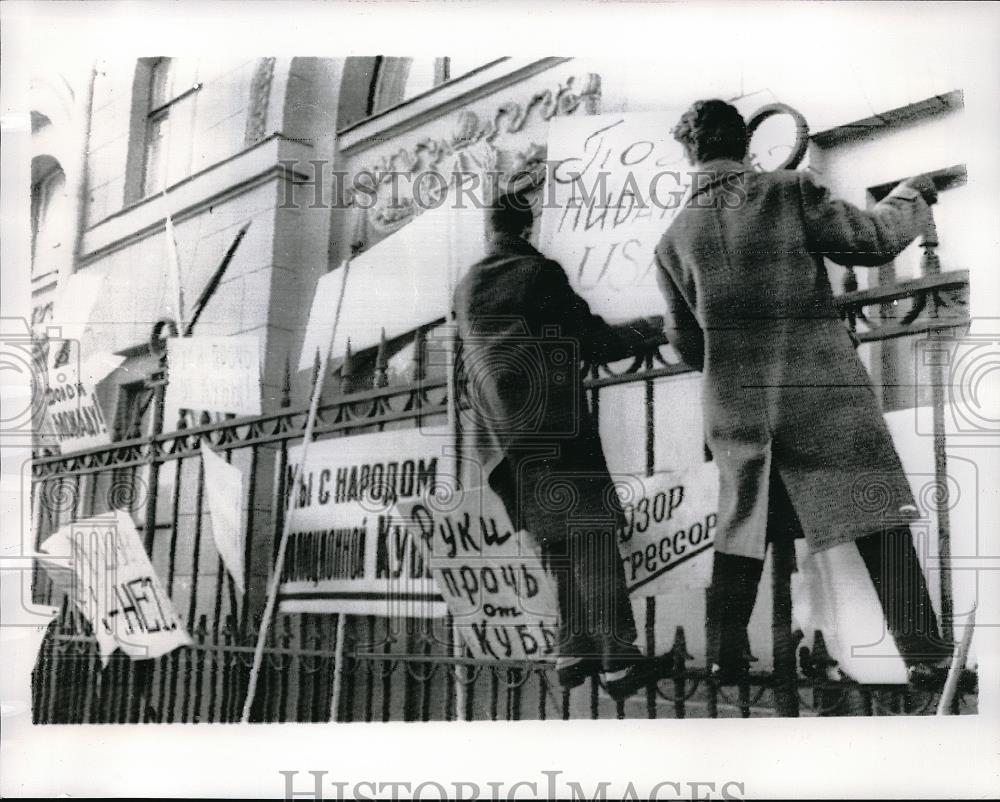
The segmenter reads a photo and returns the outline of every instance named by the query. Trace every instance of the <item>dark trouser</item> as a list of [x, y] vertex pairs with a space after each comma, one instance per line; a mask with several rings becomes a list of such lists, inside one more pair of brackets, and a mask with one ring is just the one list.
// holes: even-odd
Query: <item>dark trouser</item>
[[[857, 540], [856, 544], [874, 586], [885, 616], [887, 626], [906, 665], [937, 661], [951, 653], [950, 646], [942, 641], [926, 585], [908, 525], [890, 527]], [[708, 662], [734, 669], [744, 667], [748, 654], [747, 629], [762, 572], [763, 561], [715, 552], [712, 579], [708, 594], [706, 625]], [[801, 525], [777, 472], [771, 475], [767, 540], [802, 536]]]
[[541, 545], [544, 564], [556, 583], [559, 618], [558, 650], [561, 657], [580, 656], [599, 660], [602, 669], [608, 671], [627, 667], [641, 652], [635, 645], [637, 633], [625, 580], [624, 568], [616, 544], [615, 520], [611, 516], [599, 522], [572, 522], [560, 516], [534, 514], [528, 505], [518, 506], [517, 481], [509, 462], [504, 460], [491, 477], [491, 484], [502, 500], [512, 521], [528, 530]]

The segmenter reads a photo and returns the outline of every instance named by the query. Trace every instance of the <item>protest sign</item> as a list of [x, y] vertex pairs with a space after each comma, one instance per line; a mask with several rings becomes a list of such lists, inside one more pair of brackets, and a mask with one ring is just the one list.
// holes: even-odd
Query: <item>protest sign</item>
[[540, 251], [563, 266], [574, 289], [588, 301], [593, 311], [614, 320], [663, 313], [663, 300], [655, 281], [655, 246], [684, 201], [691, 175], [682, 147], [669, 134], [682, 109], [664, 112], [554, 117], [550, 124], [548, 142], [549, 178], [541, 224]]
[[111, 440], [111, 433], [95, 391], [98, 383], [123, 362], [126, 357], [103, 353], [94, 354], [82, 363], [79, 358], [80, 349], [78, 341], [66, 340], [63, 347], [50, 353], [46, 392], [46, 433], [55, 439], [62, 453], [108, 445]]
[[558, 613], [554, 580], [544, 569], [533, 537], [524, 531], [515, 532], [502, 502], [489, 487], [459, 491], [444, 502], [431, 496], [396, 504], [401, 516], [415, 530], [426, 551], [431, 571], [453, 617], [454, 624], [474, 657], [487, 660], [523, 660], [552, 658], [556, 653]]
[[149, 659], [161, 656], [180, 646], [189, 645], [191, 640], [153, 568], [129, 514], [119, 510], [113, 512], [74, 522], [61, 528], [41, 545], [40, 550], [58, 559], [68, 559], [72, 575], [72, 601], [91, 624], [104, 664], [118, 647], [133, 659]]
[[[334, 357], [343, 355], [348, 338], [354, 351], [378, 344], [383, 327], [387, 338], [396, 337], [447, 315], [454, 285], [471, 266], [485, 256], [484, 210], [476, 207], [471, 196], [453, 193], [445, 195], [440, 205], [421, 213], [412, 221], [352, 260], [346, 284], [342, 318], [332, 352]], [[299, 369], [313, 363], [312, 350], [307, 358], [304, 349]]]
[[718, 513], [718, 468], [710, 462], [682, 470], [660, 473], [640, 481], [616, 483], [626, 520], [618, 535], [618, 543], [630, 595], [641, 597], [655, 596], [682, 588], [703, 588], [709, 584], [711, 573], [711, 554]]
[[177, 411], [183, 409], [243, 415], [257, 415], [261, 413], [260, 357], [258, 336], [253, 333], [233, 336], [199, 336], [168, 339], [169, 380], [165, 405], [167, 420], [175, 420]]
[[216, 454], [206, 443], [202, 441], [201, 448], [204, 471], [205, 492], [210, 513], [213, 539], [220, 556], [240, 592], [244, 592], [244, 534], [242, 522], [243, 485], [241, 470]]
[[[281, 612], [327, 612], [390, 616], [419, 617], [443, 615], [447, 610], [434, 583], [417, 532], [393, 513], [393, 503], [434, 492], [450, 469], [441, 449], [448, 444], [447, 427], [431, 427], [343, 437], [312, 442], [301, 474], [288, 480], [292, 520], [278, 598]], [[289, 450], [288, 465], [299, 465], [301, 450], [301, 446]]]

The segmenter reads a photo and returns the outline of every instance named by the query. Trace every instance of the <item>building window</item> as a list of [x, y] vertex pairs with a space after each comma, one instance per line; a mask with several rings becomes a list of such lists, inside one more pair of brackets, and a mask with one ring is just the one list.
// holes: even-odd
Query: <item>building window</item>
[[172, 104], [171, 95], [171, 79], [173, 59], [161, 58], [155, 60], [150, 68], [149, 99], [146, 121], [143, 195], [150, 195], [160, 191], [165, 187], [166, 181], [164, 154], [169, 123], [170, 108]]
[[125, 204], [129, 205], [157, 193], [190, 174], [193, 140], [194, 118], [193, 96], [202, 86], [195, 82], [198, 63], [197, 59], [139, 58], [136, 69], [131, 110], [131, 128], [125, 187]]
[[66, 177], [62, 170], [57, 166], [33, 183], [31, 199], [32, 247], [32, 278], [39, 278], [57, 272], [71, 254], [72, 247], [66, 240], [65, 234], [69, 229], [69, 207], [66, 189]]
[[479, 57], [424, 57], [410, 58], [378, 57], [375, 78], [375, 90], [372, 94], [369, 115], [377, 114], [427, 92], [444, 83], [469, 73], [495, 60]]

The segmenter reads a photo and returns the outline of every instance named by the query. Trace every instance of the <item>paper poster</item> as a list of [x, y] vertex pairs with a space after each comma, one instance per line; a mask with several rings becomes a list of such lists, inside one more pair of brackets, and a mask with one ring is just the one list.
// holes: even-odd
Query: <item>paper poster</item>
[[[464, 197], [460, 205], [450, 193], [438, 208], [425, 210], [413, 220], [351, 261], [348, 275], [341, 320], [332, 352], [333, 358], [343, 355], [348, 337], [354, 351], [377, 345], [384, 327], [386, 338], [393, 338], [448, 315], [454, 285], [469, 268], [485, 256], [484, 210], [476, 207], [471, 199]], [[312, 365], [311, 352], [307, 364]]]
[[61, 528], [40, 546], [40, 550], [58, 559], [68, 559], [72, 577], [72, 601], [92, 626], [102, 659], [106, 663], [112, 653], [119, 648], [133, 659], [152, 659], [167, 653], [180, 646], [189, 645], [191, 640], [152, 566], [130, 515], [119, 510], [71, 523]]
[[242, 472], [213, 451], [206, 443], [201, 442], [201, 451], [204, 469], [204, 487], [211, 518], [211, 530], [216, 547], [237, 588], [244, 593], [244, 563], [245, 543], [242, 517], [243, 495], [243, 485]]
[[588, 301], [593, 312], [614, 320], [663, 313], [664, 301], [656, 283], [654, 248], [684, 201], [691, 176], [683, 150], [669, 133], [684, 109], [652, 113], [630, 113], [589, 116], [557, 116], [550, 122], [547, 157], [551, 165], [541, 222], [540, 251], [561, 264], [575, 290]]
[[454, 624], [474, 657], [485, 660], [512, 660], [552, 659], [557, 651], [558, 621], [555, 582], [545, 570], [533, 537], [527, 533], [514, 531], [502, 502], [490, 489], [475, 488], [436, 499], [432, 496], [396, 504], [404, 520], [416, 530], [426, 551], [431, 571], [453, 617]]
[[[279, 592], [280, 612], [348, 613], [392, 617], [432, 617], [445, 615], [446, 607], [433, 580], [417, 530], [399, 519], [393, 504], [433, 493], [449, 474], [449, 459], [441, 455], [450, 442], [447, 426], [390, 431], [322, 440], [310, 443], [305, 469], [287, 484], [291, 492], [290, 531]], [[289, 471], [299, 464], [302, 446], [289, 449]]]
[[177, 337], [168, 339], [168, 379], [165, 407], [166, 420], [176, 420], [178, 410], [183, 409], [241, 415], [261, 415], [260, 353], [259, 338], [255, 333], [230, 336], [207, 336]]
[[64, 347], [50, 352], [46, 391], [46, 434], [56, 440], [62, 453], [98, 447], [110, 444], [112, 433], [96, 394], [97, 384], [125, 361], [125, 357], [106, 353], [94, 354], [81, 363], [79, 359], [79, 343], [73, 340], [65, 340]]
[[630, 596], [637, 597], [655, 596], [683, 588], [705, 588], [711, 579], [712, 551], [718, 513], [718, 468], [711, 462], [683, 470], [660, 473], [648, 478], [616, 483], [626, 520], [625, 526], [619, 531], [618, 543]]

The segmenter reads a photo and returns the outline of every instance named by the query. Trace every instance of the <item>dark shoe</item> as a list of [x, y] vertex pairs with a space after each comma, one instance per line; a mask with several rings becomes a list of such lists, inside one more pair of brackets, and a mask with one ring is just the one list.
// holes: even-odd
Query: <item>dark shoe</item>
[[[911, 690], [928, 693], [938, 693], [943, 691], [951, 664], [943, 662], [936, 663], [917, 663], [908, 668], [908, 684]], [[975, 694], [978, 688], [977, 673], [968, 669], [963, 669], [960, 674], [957, 692], [961, 694]]]
[[557, 664], [556, 668], [557, 680], [563, 690], [570, 690], [580, 685], [597, 673], [599, 666], [598, 661], [592, 658], [581, 658], [571, 663], [561, 666]]
[[668, 678], [672, 675], [672, 667], [673, 657], [672, 653], [666, 653], [659, 656], [650, 658], [643, 656], [636, 657], [623, 676], [613, 679], [607, 679], [603, 673], [601, 679], [607, 693], [616, 701], [623, 701], [636, 692], [661, 679]]

